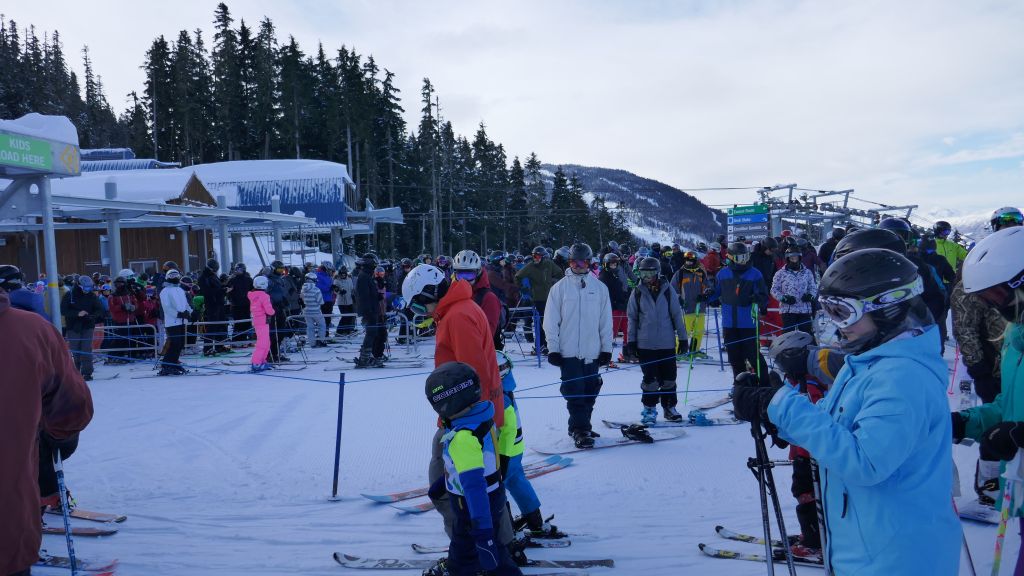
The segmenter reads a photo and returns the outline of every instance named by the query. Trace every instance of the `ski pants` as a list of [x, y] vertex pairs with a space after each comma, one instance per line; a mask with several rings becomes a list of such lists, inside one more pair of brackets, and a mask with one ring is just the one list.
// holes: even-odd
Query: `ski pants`
[[67, 338], [70, 350], [76, 367], [83, 376], [90, 376], [93, 372], [93, 361], [92, 344], [94, 333], [93, 328], [83, 329], [69, 329], [67, 331]]
[[807, 333], [814, 337], [811, 314], [793, 313], [782, 313], [781, 315], [783, 324], [782, 333], [790, 332], [797, 330]]
[[[465, 498], [457, 495], [450, 495], [454, 512], [454, 523], [449, 548], [447, 569], [450, 576], [477, 576], [483, 572], [479, 562], [475, 539], [472, 532], [472, 523]], [[504, 524], [510, 523], [504, 491], [500, 488], [488, 494], [494, 534], [500, 535]], [[499, 555], [496, 569], [486, 573], [492, 576], [522, 576], [522, 572], [511, 557], [503, 540], [498, 535], [496, 541], [503, 544], [496, 547]]]
[[251, 365], [260, 365], [266, 363], [268, 354], [270, 352], [272, 344], [269, 325], [263, 323], [255, 325], [256, 341], [253, 351], [251, 361]]
[[642, 404], [647, 407], [655, 407], [660, 403], [663, 408], [668, 408], [676, 406], [678, 401], [676, 380], [677, 372], [675, 349], [637, 349], [643, 375], [641, 386], [643, 393], [641, 397]]
[[810, 458], [798, 454], [792, 458], [793, 464], [791, 491], [792, 495], [797, 501], [796, 514], [803, 538], [802, 544], [814, 548], [820, 548], [820, 528], [818, 523], [816, 502], [813, 475]]
[[325, 302], [321, 307], [320, 310], [324, 318], [326, 329], [325, 334], [325, 338], [333, 324], [332, 320], [333, 320], [330, 316], [333, 312], [334, 304], [333, 300], [329, 302]]
[[165, 329], [167, 337], [167, 351], [161, 362], [163, 367], [172, 366], [180, 367], [180, 355], [185, 343], [185, 337], [186, 327], [184, 323], [176, 326], [169, 326]]
[[768, 370], [766, 362], [760, 352], [760, 346], [756, 339], [757, 334], [755, 328], [723, 328], [723, 337], [729, 362], [732, 368], [734, 377], [744, 372], [748, 371], [747, 362], [751, 371], [757, 371], [757, 367], [760, 366], [760, 374], [767, 378]]
[[[59, 488], [57, 478], [53, 463], [54, 447], [43, 435], [39, 435], [38, 442], [39, 447], [38, 472], [38, 484], [41, 498], [44, 498], [59, 493]], [[76, 451], [78, 444], [78, 435], [76, 434], [68, 439], [61, 441], [60, 451], [62, 459], [66, 460]]]
[[569, 415], [568, 422], [568, 431], [570, 435], [577, 431], [588, 432], [592, 430], [591, 417], [596, 400], [602, 385], [601, 379], [598, 375], [598, 365], [596, 361], [586, 362], [580, 358], [568, 357], [562, 359], [560, 392], [565, 399]]
[[387, 330], [384, 324], [385, 320], [382, 316], [375, 317], [363, 316], [360, 318], [365, 330], [362, 343], [360, 347], [360, 357], [365, 358], [371, 357], [378, 358], [383, 356], [387, 335]]
[[540, 508], [540, 501], [530, 482], [526, 477], [522, 462], [522, 453], [513, 457], [509, 458], [504, 478], [505, 487], [514, 500], [522, 515], [528, 514]]
[[623, 336], [622, 345], [624, 349], [628, 341], [628, 317], [625, 310], [612, 310], [612, 331], [613, 337], [621, 332]]
[[236, 342], [250, 340], [254, 337], [250, 331], [252, 327], [251, 318], [251, 309], [247, 306], [232, 306], [232, 313], [233, 324], [232, 335], [232, 340]]
[[339, 320], [337, 328], [336, 335], [341, 335], [348, 334], [354, 331], [355, 317], [353, 316], [344, 316], [345, 314], [354, 314], [354, 305], [347, 305], [339, 304], [338, 307], [339, 313], [343, 315]]
[[318, 310], [307, 310], [304, 318], [306, 326], [306, 346], [312, 346], [319, 340], [326, 340], [328, 327], [325, 321], [324, 315]]
[[700, 351], [705, 330], [705, 314], [702, 313], [684, 314], [684, 323], [686, 331], [690, 338], [688, 352], [692, 353]]
[[[433, 437], [431, 445], [431, 459], [428, 466], [428, 481], [430, 486], [434, 486], [445, 474], [445, 466], [443, 458], [443, 437], [446, 429], [439, 427]], [[456, 518], [456, 511], [453, 507], [453, 498], [445, 489], [442, 494], [436, 498], [429, 496], [436, 509], [442, 516], [445, 533], [454, 541]], [[515, 538], [510, 515], [503, 515], [504, 519], [495, 531], [499, 542], [506, 546]]]
[[546, 301], [544, 302], [535, 302], [534, 305], [539, 315], [539, 319], [540, 347], [542, 349], [546, 348], [547, 344], [546, 335], [543, 325], [543, 319], [546, 305]]

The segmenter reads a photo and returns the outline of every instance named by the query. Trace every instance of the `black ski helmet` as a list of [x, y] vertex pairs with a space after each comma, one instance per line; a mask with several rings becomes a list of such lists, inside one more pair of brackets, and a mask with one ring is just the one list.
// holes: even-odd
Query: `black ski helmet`
[[562, 260], [567, 262], [570, 258], [571, 254], [570, 248], [567, 246], [563, 246], [555, 251], [555, 259], [561, 258]]
[[728, 245], [728, 251], [729, 257], [735, 265], [742, 267], [749, 265], [750, 255], [750, 251], [748, 246], [742, 242], [733, 242]]
[[760, 241], [760, 250], [777, 250], [779, 247], [779, 243], [772, 237], [767, 237]]
[[15, 290], [22, 288], [23, 284], [23, 275], [20, 269], [14, 265], [0, 265], [0, 287], [9, 292]]
[[[833, 303], [838, 303], [842, 309], [842, 300], [854, 300], [864, 307], [863, 315], [871, 315], [878, 329], [874, 337], [863, 343], [859, 343], [846, 351], [856, 353], [875, 346], [896, 335], [898, 326], [904, 321], [913, 306], [922, 302], [920, 296], [923, 291], [923, 284], [916, 265], [904, 256], [893, 251], [879, 248], [867, 248], [852, 253], [837, 260], [829, 266], [822, 278], [819, 291], [819, 298], [823, 306], [837, 324], [843, 319], [835, 316]], [[856, 312], [853, 308], [846, 307], [845, 312]], [[928, 324], [933, 323], [927, 313]]]
[[880, 222], [878, 228], [892, 231], [902, 238], [905, 243], [909, 243], [912, 235], [912, 230], [910, 225], [905, 220], [898, 218], [886, 218]]
[[940, 220], [934, 224], [933, 229], [935, 235], [940, 236], [944, 233], [948, 233], [952, 230], [952, 226], [949, 222]]
[[206, 266], [206, 267], [210, 269], [211, 271], [216, 272], [219, 270], [219, 264], [217, 260], [212, 258], [207, 261]]
[[547, 252], [545, 248], [542, 246], [537, 245], [533, 250], [532, 249], [531, 255], [540, 255], [543, 259], [543, 257], [547, 256]]
[[579, 260], [585, 260], [589, 263], [593, 256], [592, 248], [587, 243], [574, 243], [569, 250], [568, 260], [572, 261]]
[[618, 264], [621, 259], [615, 252], [609, 252], [604, 255], [603, 260], [603, 264], [606, 269], [612, 264]]
[[475, 403], [480, 400], [481, 389], [479, 376], [473, 368], [467, 364], [459, 362], [446, 362], [432, 372], [425, 381], [425, 392], [428, 400], [435, 411], [442, 419], [450, 419]]
[[658, 275], [661, 271], [661, 264], [659, 259], [654, 257], [648, 257], [642, 258], [637, 268], [638, 271], [654, 271]]
[[871, 248], [881, 248], [893, 251], [902, 255], [906, 255], [906, 245], [902, 239], [892, 231], [879, 228], [863, 229], [856, 230], [844, 236], [837, 244], [832, 256], [833, 262], [846, 255], [856, 251]]

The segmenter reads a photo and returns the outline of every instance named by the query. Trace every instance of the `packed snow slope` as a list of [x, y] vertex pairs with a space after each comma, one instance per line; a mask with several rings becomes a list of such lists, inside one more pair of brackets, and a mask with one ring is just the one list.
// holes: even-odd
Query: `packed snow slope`
[[[423, 382], [432, 365], [432, 342], [426, 341], [418, 350], [426, 359], [422, 369], [346, 370], [339, 501], [330, 502], [340, 372], [336, 361], [316, 363], [300, 371], [250, 375], [244, 367], [188, 358], [205, 376], [135, 378], [153, 373], [150, 365], [97, 367], [96, 377], [119, 376], [91, 382], [96, 415], [65, 469], [70, 487], [81, 508], [128, 514], [118, 534], [104, 539], [76, 539], [78, 557], [94, 560], [120, 559], [119, 575], [325, 575], [373, 573], [342, 568], [331, 559], [334, 551], [369, 557], [414, 557], [410, 543], [437, 545], [446, 542], [437, 512], [411, 516], [361, 497], [359, 493], [382, 493], [424, 486], [435, 417], [424, 396]], [[723, 540], [713, 532], [716, 524], [756, 535], [762, 530], [757, 485], [746, 464], [754, 449], [748, 426], [689, 428], [685, 437], [649, 445], [633, 445], [574, 454], [572, 467], [533, 480], [545, 514], [555, 514], [554, 524], [573, 535], [569, 549], [527, 550], [532, 557], [559, 559], [614, 558], [616, 568], [590, 569], [589, 574], [657, 575], [764, 575], [763, 564], [706, 557], [697, 548], [699, 542], [750, 552], [762, 551], [758, 546]], [[558, 369], [520, 354], [516, 342], [511, 342], [527, 445], [550, 445], [566, 436], [566, 411], [558, 392]], [[595, 409], [595, 429], [605, 436], [619, 433], [601, 426], [600, 419], [638, 419], [640, 369], [626, 364], [623, 369], [603, 371], [604, 387]], [[731, 387], [731, 374], [715, 365], [694, 365], [688, 395], [685, 364], [680, 373], [681, 398], [692, 404], [718, 397]], [[963, 523], [979, 572], [990, 570], [996, 526]], [[788, 467], [775, 472], [789, 531], [797, 531]], [[965, 493], [970, 491], [977, 448], [955, 447]], [[338, 348], [311, 352], [310, 359], [327, 360], [338, 354], [354, 356], [355, 343], [345, 342]], [[66, 554], [63, 537], [45, 536], [44, 547], [53, 553]], [[1005, 564], [1014, 564], [1018, 538], [1013, 529], [1007, 538]], [[788, 452], [772, 448], [772, 458], [787, 458]], [[36, 569], [36, 574], [62, 574], [58, 569]], [[817, 568], [799, 568], [801, 574], [821, 574]], [[396, 359], [407, 354], [404, 348], [393, 349]], [[59, 517], [47, 516], [48, 524], [60, 524]], [[525, 461], [540, 459], [528, 449]], [[710, 353], [718, 359], [713, 336]], [[79, 527], [96, 524], [74, 519]], [[710, 412], [723, 416], [728, 406]]]

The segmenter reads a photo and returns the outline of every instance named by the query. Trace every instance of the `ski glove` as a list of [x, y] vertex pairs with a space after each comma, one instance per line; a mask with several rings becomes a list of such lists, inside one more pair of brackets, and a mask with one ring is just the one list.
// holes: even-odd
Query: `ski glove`
[[959, 443], [966, 437], [966, 424], [968, 419], [961, 412], [951, 412], [952, 428], [953, 443]]
[[484, 571], [494, 570], [498, 567], [499, 555], [498, 545], [495, 539], [493, 528], [488, 527], [473, 530], [473, 536], [478, 559], [481, 567]]
[[797, 303], [797, 299], [793, 296], [789, 295], [785, 295], [782, 299], [783, 304], [792, 305]]
[[806, 303], [811, 302], [813, 301], [813, 297], [810, 293], [806, 293], [801, 296], [801, 301]]
[[557, 352], [550, 352], [548, 355], [548, 360], [549, 364], [557, 367], [561, 366], [563, 362], [563, 358], [561, 354]]
[[741, 420], [751, 422], [768, 422], [767, 407], [775, 390], [769, 387], [762, 386], [756, 374], [744, 372], [735, 377], [732, 399], [735, 417]]
[[1003, 421], [985, 431], [981, 439], [981, 450], [987, 450], [1001, 460], [1006, 461], [1011, 460], [1019, 448], [1024, 446], [1024, 422]]
[[597, 359], [598, 366], [605, 366], [609, 364], [611, 360], [611, 352], [600, 352]]

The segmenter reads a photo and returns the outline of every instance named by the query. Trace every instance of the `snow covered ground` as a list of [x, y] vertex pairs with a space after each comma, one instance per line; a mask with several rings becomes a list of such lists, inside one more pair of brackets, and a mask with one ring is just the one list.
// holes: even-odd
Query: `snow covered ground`
[[[128, 514], [117, 535], [103, 539], [76, 539], [79, 557], [98, 560], [120, 559], [119, 575], [373, 574], [339, 567], [332, 559], [332, 551], [376, 557], [415, 557], [411, 543], [444, 544], [440, 518], [435, 512], [411, 516], [360, 497], [363, 492], [381, 493], [424, 486], [435, 418], [423, 394], [423, 382], [432, 365], [430, 344], [419, 347], [426, 360], [424, 369], [347, 370], [339, 502], [330, 502], [339, 372], [323, 369], [338, 362], [312, 364], [302, 371], [249, 375], [243, 366], [212, 364], [206, 376], [133, 379], [152, 372], [149, 367], [98, 367], [96, 377], [118, 374], [116, 379], [91, 382], [96, 416], [66, 468], [69, 485], [82, 508]], [[534, 558], [615, 558], [616, 568], [590, 569], [590, 574], [661, 575], [764, 575], [764, 565], [705, 557], [697, 548], [699, 541], [750, 552], [763, 551], [757, 546], [722, 540], [713, 531], [717, 523], [752, 534], [760, 533], [759, 493], [745, 462], [754, 449], [747, 425], [688, 429], [688, 435], [675, 440], [574, 454], [573, 466], [534, 480], [545, 514], [555, 514], [554, 524], [575, 535], [570, 549], [529, 551]], [[551, 444], [565, 436], [566, 411], [557, 390], [558, 370], [522, 356], [511, 342], [527, 445]], [[636, 419], [640, 412], [638, 367], [603, 373], [604, 385], [593, 419]], [[730, 388], [731, 378], [716, 365], [694, 366], [688, 403], [716, 398]], [[996, 526], [963, 523], [979, 572], [990, 570]], [[970, 493], [976, 449], [954, 447], [965, 493]], [[798, 530], [789, 489], [789, 468], [775, 471], [790, 531]], [[324, 360], [340, 353], [352, 357], [355, 344], [346, 342], [340, 350], [317, 350], [310, 358]], [[1014, 563], [1019, 537], [1009, 531], [1004, 564]], [[66, 554], [63, 537], [45, 536], [44, 547], [54, 553]], [[772, 458], [786, 458], [787, 452], [771, 448]], [[59, 569], [36, 569], [36, 574], [61, 574]], [[819, 568], [800, 568], [799, 574], [819, 574]], [[394, 348], [395, 358], [405, 356], [405, 348]], [[680, 386], [686, 387], [685, 367], [680, 374]], [[418, 574], [414, 570], [378, 574]], [[603, 435], [618, 433], [598, 427]]]

